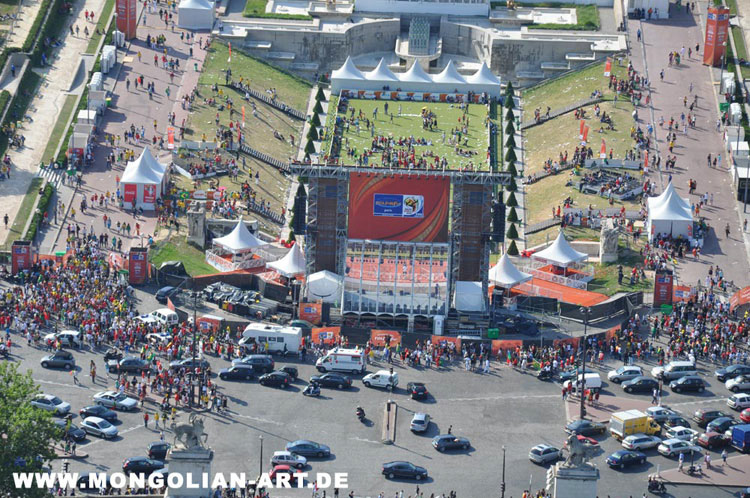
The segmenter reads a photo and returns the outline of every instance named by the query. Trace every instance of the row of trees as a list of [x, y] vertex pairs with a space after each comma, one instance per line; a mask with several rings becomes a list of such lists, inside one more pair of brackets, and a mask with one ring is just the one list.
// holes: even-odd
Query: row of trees
[[510, 223], [505, 236], [511, 241], [506, 251], [509, 255], [515, 256], [519, 254], [516, 241], [520, 237], [516, 225], [520, 220], [517, 214], [516, 208], [518, 205], [515, 194], [517, 188], [516, 178], [518, 174], [516, 163], [518, 159], [515, 153], [516, 142], [514, 137], [515, 133], [514, 100], [514, 90], [511, 82], [509, 81], [505, 90], [505, 97], [504, 102], [506, 126], [504, 132], [506, 138], [505, 143], [507, 150], [504, 157], [506, 170], [511, 176], [510, 183], [504, 188], [508, 195], [505, 201], [506, 207], [509, 208], [507, 214], [507, 221]]
[[326, 101], [322, 87], [318, 87], [318, 91], [315, 98], [316, 102], [313, 111], [313, 115], [309, 122], [310, 125], [309, 130], [306, 136], [307, 140], [304, 150], [305, 153], [308, 157], [316, 152], [314, 142], [320, 139], [320, 136], [318, 130], [322, 125], [319, 114], [323, 112], [323, 108], [321, 103]]

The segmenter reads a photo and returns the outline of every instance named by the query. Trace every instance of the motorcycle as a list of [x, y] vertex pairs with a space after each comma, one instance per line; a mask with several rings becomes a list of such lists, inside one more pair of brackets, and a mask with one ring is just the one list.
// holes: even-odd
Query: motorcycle
[[666, 493], [666, 486], [661, 480], [655, 479], [653, 480], [649, 480], [648, 485], [648, 491], [655, 494], [661, 494]]
[[121, 351], [120, 351], [116, 348], [112, 348], [107, 351], [104, 356], [104, 361], [107, 362], [110, 360], [114, 360], [118, 361], [122, 359], [123, 355]]
[[311, 384], [308, 384], [302, 392], [303, 395], [308, 396], [315, 397], [320, 395], [320, 387], [316, 384]]
[[366, 419], [364, 410], [361, 408], [357, 408], [356, 413], [357, 417], [360, 422], [365, 422]]
[[687, 470], [687, 474], [691, 476], [698, 475], [702, 475], [702, 469], [700, 465], [691, 465]]
[[538, 380], [550, 380], [552, 377], [552, 371], [550, 370], [545, 369], [541, 369], [537, 375]]
[[9, 354], [8, 348], [3, 344], [1, 344], [0, 347], [0, 357], [7, 359], [8, 359], [10, 355]]

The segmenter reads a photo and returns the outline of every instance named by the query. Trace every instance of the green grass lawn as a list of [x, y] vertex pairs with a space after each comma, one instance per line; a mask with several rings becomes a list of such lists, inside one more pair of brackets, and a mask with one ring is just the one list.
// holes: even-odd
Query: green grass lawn
[[307, 15], [284, 14], [266, 13], [265, 8], [268, 0], [247, 0], [245, 6], [243, 13], [243, 17], [254, 18], [265, 18], [307, 20], [312, 19], [312, 17]]
[[600, 28], [600, 20], [597, 5], [579, 5], [569, 4], [565, 6], [575, 7], [577, 18], [577, 24], [561, 24], [551, 23], [537, 24], [529, 26], [530, 29], [565, 30], [586, 31], [598, 31]]
[[43, 178], [37, 177], [32, 178], [32, 179], [14, 220], [9, 230], [5, 244], [2, 247], [3, 250], [9, 250], [14, 241], [21, 239], [25, 227], [31, 215], [34, 204], [39, 195], [39, 189], [43, 182]]
[[[595, 275], [593, 280], [588, 283], [588, 291], [597, 292], [610, 296], [620, 292], [626, 292], [649, 291], [653, 289], [653, 281], [648, 279], [644, 279], [633, 285], [630, 285], [630, 273], [633, 267], [638, 266], [642, 266], [643, 262], [638, 250], [643, 246], [644, 242], [643, 237], [638, 245], [633, 245], [631, 238], [629, 249], [621, 235], [619, 243], [619, 256], [617, 262], [602, 264], [594, 264]], [[622, 265], [624, 277], [621, 285], [618, 285], [618, 265]]]
[[194, 276], [217, 273], [218, 271], [212, 266], [205, 262], [205, 253], [198, 248], [187, 243], [186, 239], [184, 234], [176, 234], [168, 240], [157, 243], [157, 249], [151, 251], [150, 256], [151, 262], [158, 268], [163, 262], [176, 260], [183, 263], [188, 274]]
[[[605, 63], [600, 63], [535, 86], [523, 92], [523, 103], [527, 120], [532, 119], [534, 109], [541, 108], [543, 114], [548, 106], [554, 111], [576, 103], [590, 97], [595, 90], [601, 90], [604, 100], [612, 100], [615, 93], [608, 89], [608, 78], [604, 76]], [[618, 66], [617, 61], [613, 60], [612, 71], [619, 79], [627, 74], [627, 60], [623, 59], [622, 66]]]
[[[350, 110], [354, 109], [356, 118], [361, 110], [372, 121], [374, 108], [379, 109], [375, 123], [375, 134], [390, 136], [397, 140], [401, 137], [423, 138], [432, 142], [430, 146], [414, 146], [418, 154], [430, 151], [440, 157], [446, 157], [452, 169], [466, 166], [470, 162], [482, 169], [487, 169], [486, 153], [488, 142], [488, 132], [484, 122], [487, 115], [486, 107], [479, 104], [470, 104], [468, 113], [469, 119], [468, 133], [461, 138], [461, 149], [470, 150], [477, 153], [467, 157], [456, 154], [454, 147], [448, 144], [452, 130], [459, 125], [458, 119], [464, 114], [458, 107], [445, 103], [404, 102], [388, 101], [388, 113], [393, 115], [393, 120], [384, 113], [384, 101], [350, 99], [347, 117], [351, 116]], [[358, 154], [365, 149], [370, 149], [372, 142], [371, 132], [361, 124], [359, 135], [354, 125], [350, 125], [349, 131], [343, 131], [342, 157], [345, 153], [347, 139], [350, 148], [355, 148]], [[425, 107], [437, 115], [438, 128], [431, 131], [422, 128], [421, 110]], [[380, 163], [380, 155], [376, 153], [372, 159]], [[442, 132], [446, 133], [446, 142], [442, 141]], [[402, 109], [401, 116], [397, 114], [400, 105]], [[464, 138], [468, 138], [468, 145], [464, 145]], [[407, 147], [397, 146], [399, 150]]]
[[96, 28], [92, 34], [85, 53], [90, 54], [94, 54], [101, 39], [105, 32], [111, 15], [115, 5], [115, 0], [106, 0], [104, 6], [97, 22]]
[[229, 53], [228, 46], [217, 39], [211, 45], [200, 79], [200, 83], [210, 85], [215, 83], [221, 85], [225, 83], [225, 70], [231, 66], [233, 79], [238, 81], [241, 77], [246, 84], [249, 80], [250, 87], [258, 91], [263, 92], [270, 88], [275, 88], [278, 100], [304, 113], [306, 111], [312, 85], [309, 81], [286, 72], [265, 62], [247, 55], [237, 48], [233, 48], [231, 63], [228, 63]]
[[60, 143], [63, 134], [67, 129], [68, 122], [75, 107], [77, 96], [75, 95], [67, 95], [64, 103], [56, 123], [50, 135], [41, 159], [48, 164], [50, 159], [54, 158], [54, 154]]

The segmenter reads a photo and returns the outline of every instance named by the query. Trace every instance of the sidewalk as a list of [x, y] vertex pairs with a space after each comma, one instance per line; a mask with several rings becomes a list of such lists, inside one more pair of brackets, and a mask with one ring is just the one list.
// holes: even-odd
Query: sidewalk
[[[712, 467], [709, 469], [706, 468], [702, 458], [696, 455], [696, 464], [701, 463], [703, 475], [690, 476], [686, 473], [680, 472], [677, 468], [660, 472], [660, 476], [669, 483], [680, 484], [743, 487], [750, 485], [750, 478], [747, 477], [750, 473], [750, 459], [745, 455], [734, 456], [727, 459], [727, 463], [725, 467], [720, 458], [712, 459]], [[689, 467], [689, 460], [687, 457], [683, 468]]]
[[15, 47], [21, 47], [25, 41], [38, 14], [43, 0], [23, 0], [19, 14], [16, 20], [15, 25], [11, 34], [5, 42], [6, 46]]

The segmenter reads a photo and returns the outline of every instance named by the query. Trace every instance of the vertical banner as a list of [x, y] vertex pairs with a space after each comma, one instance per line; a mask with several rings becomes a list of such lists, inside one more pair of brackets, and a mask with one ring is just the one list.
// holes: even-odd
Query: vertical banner
[[728, 35], [730, 11], [727, 7], [719, 6], [709, 6], [708, 11], [706, 25], [704, 48], [704, 56], [703, 63], [712, 66], [717, 66], [720, 64], [726, 48], [725, 44], [728, 40]]
[[322, 318], [322, 302], [313, 303], [307, 302], [301, 302], [299, 305], [299, 318], [308, 322], [314, 325], [320, 325]]
[[673, 274], [672, 270], [665, 269], [663, 270], [657, 270], [656, 273], [654, 283], [654, 298], [653, 296], [654, 307], [662, 306], [660, 305], [664, 304], [672, 305], [673, 301], [673, 289], [674, 285], [673, 278]]
[[129, 250], [129, 263], [128, 267], [129, 271], [129, 284], [141, 284], [146, 281], [147, 261], [147, 248], [136, 247]]
[[579, 139], [584, 140], [585, 140], [584, 137], [585, 121], [586, 120], [582, 119], [580, 120], [579, 129]]
[[156, 201], [156, 185], [144, 185], [144, 195], [143, 200], [144, 204], [154, 204]]
[[585, 126], [583, 132], [583, 136], [582, 140], [584, 145], [587, 143], [587, 139], [588, 135], [590, 129], [589, 126]]
[[226, 62], [231, 62], [232, 54], [232, 47], [231, 42], [228, 42], [228, 54], [229, 52], [228, 61]]
[[604, 139], [602, 139], [602, 141], [600, 151], [600, 157], [601, 159], [605, 159], [606, 157], [606, 144]]
[[136, 0], [116, 0], [117, 22], [117, 29], [123, 33], [126, 40], [132, 39], [136, 37], [137, 25], [137, 4]]
[[245, 106], [243, 105], [241, 109], [242, 111], [242, 124], [244, 128], [245, 118]]
[[124, 202], [134, 203], [136, 202], [137, 184], [123, 184], [123, 198]]
[[13, 242], [12, 247], [12, 274], [14, 275], [23, 270], [31, 268], [31, 245], [29, 241], [18, 240]]
[[609, 58], [607, 58], [605, 66], [604, 76], [608, 78], [611, 74], [612, 60]]
[[175, 146], [174, 140], [175, 136], [175, 131], [173, 127], [168, 127], [167, 130], [167, 149], [170, 150], [174, 150]]

